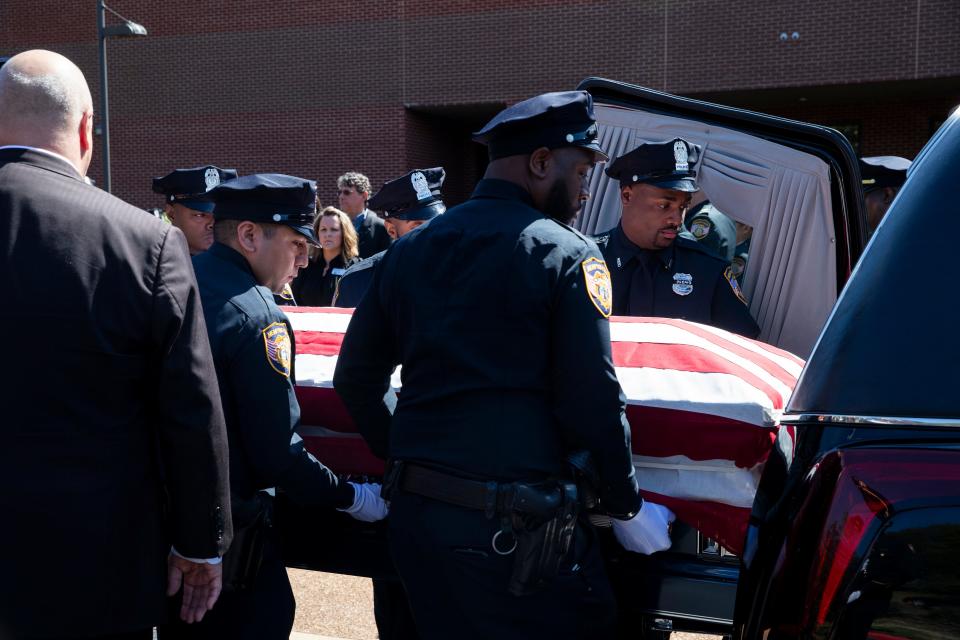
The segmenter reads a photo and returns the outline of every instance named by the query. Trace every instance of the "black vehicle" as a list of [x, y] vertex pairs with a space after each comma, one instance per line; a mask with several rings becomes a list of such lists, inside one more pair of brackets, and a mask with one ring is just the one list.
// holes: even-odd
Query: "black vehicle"
[[[956, 584], [957, 562], [950, 563], [950, 542], [957, 538], [960, 494], [960, 400], [955, 400], [960, 374], [949, 328], [955, 306], [946, 233], [923, 233], [944, 223], [939, 195], [960, 170], [951, 160], [960, 156], [960, 128], [954, 115], [925, 149], [862, 261], [867, 234], [857, 161], [849, 142], [832, 129], [687, 99], [594, 77], [579, 85], [595, 96], [602, 143], [612, 156], [645, 140], [664, 140], [682, 134], [708, 149], [699, 179], [707, 196], [731, 217], [755, 228], [744, 286], [763, 339], [810, 359], [783, 421], [795, 431], [794, 455], [773, 454], [762, 474], [741, 559], [688, 526], [674, 526], [672, 549], [649, 557], [628, 553], [605, 535], [605, 556], [620, 606], [624, 637], [660, 638], [675, 630], [703, 631], [743, 638], [927, 638], [960, 636], [960, 620], [951, 587]], [[281, 501], [277, 517], [289, 566], [377, 577], [392, 577], [383, 524], [369, 525], [341, 516], [298, 509]], [[592, 178], [593, 195], [578, 222], [583, 232], [599, 232], [613, 226], [620, 215], [615, 186], [598, 170]]]

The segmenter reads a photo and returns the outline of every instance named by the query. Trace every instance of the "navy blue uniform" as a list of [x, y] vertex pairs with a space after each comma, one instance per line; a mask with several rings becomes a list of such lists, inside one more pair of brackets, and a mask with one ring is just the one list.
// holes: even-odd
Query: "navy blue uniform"
[[758, 335], [760, 329], [751, 316], [734, 277], [727, 264], [697, 242], [680, 236], [667, 248], [657, 251], [643, 250], [629, 240], [619, 226], [597, 237], [597, 243], [610, 269], [613, 291], [613, 314], [625, 316], [650, 316], [684, 319], [718, 327], [752, 338]]
[[[301, 416], [294, 390], [294, 335], [287, 318], [274, 303], [272, 291], [258, 284], [244, 256], [227, 246], [216, 242], [208, 251], [195, 256], [193, 260], [222, 398], [229, 442], [231, 483], [235, 506], [250, 502], [258, 491], [277, 486], [299, 503], [344, 508], [353, 503], [353, 490], [307, 452], [297, 430]], [[275, 539], [268, 539], [256, 584], [248, 590], [223, 593], [214, 608], [198, 624], [177, 626], [162, 637], [231, 638], [287, 638], [293, 625], [294, 599]]]
[[353, 308], [357, 307], [372, 282], [374, 272], [386, 253], [380, 252], [349, 267], [343, 275], [337, 286], [337, 291], [333, 301], [334, 306], [344, 308]]
[[[372, 450], [379, 456], [419, 463], [457, 476], [488, 481], [539, 480], [564, 474], [564, 457], [573, 450], [590, 449], [599, 469], [602, 506], [613, 515], [630, 516], [641, 506], [631, 460], [624, 399], [612, 366], [608, 320], [588, 290], [588, 269], [603, 265], [594, 242], [534, 209], [528, 192], [511, 182], [485, 179], [480, 182], [470, 200], [403, 237], [387, 251], [346, 333], [334, 378], [335, 386]], [[506, 593], [513, 557], [494, 555], [489, 542], [501, 523], [478, 512], [401, 491], [393, 500], [388, 521], [391, 547], [422, 637], [594, 637], [613, 621], [613, 603], [596, 547], [586, 529], [579, 531], [577, 549], [564, 572], [541, 592], [520, 600]], [[403, 387], [393, 417], [384, 401], [390, 374], [401, 363]]]

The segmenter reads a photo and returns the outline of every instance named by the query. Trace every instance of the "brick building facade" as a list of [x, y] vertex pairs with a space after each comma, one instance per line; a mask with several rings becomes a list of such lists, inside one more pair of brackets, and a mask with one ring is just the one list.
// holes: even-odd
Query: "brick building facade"
[[[542, 91], [572, 88], [585, 76], [600, 76], [803, 120], [844, 127], [864, 155], [893, 154], [912, 157], [960, 99], [960, 4], [953, 0], [885, 0], [839, 3], [822, 0], [651, 0], [647, 1], [449, 0], [442, 2], [337, 2], [298, 0], [215, 2], [191, 0], [110, 0], [109, 7], [149, 29], [148, 37], [107, 40], [113, 192], [141, 207], [158, 206], [161, 200], [150, 192], [150, 178], [178, 167], [212, 163], [246, 172], [278, 171], [317, 179], [323, 202], [335, 202], [335, 178], [347, 169], [366, 172], [375, 186], [413, 167], [442, 164], [448, 169], [448, 201], [462, 201], [483, 170], [485, 150], [469, 141], [469, 134], [504, 105]], [[96, 1], [7, 0], [0, 5], [0, 56], [32, 48], [49, 48], [67, 55], [84, 70], [99, 109]], [[90, 175], [101, 181], [98, 147]]]

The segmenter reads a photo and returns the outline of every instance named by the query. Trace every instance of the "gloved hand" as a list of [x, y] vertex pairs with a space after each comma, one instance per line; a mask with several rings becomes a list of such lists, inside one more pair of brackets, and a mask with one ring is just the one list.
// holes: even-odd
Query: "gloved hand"
[[377, 483], [367, 483], [361, 484], [348, 482], [353, 487], [355, 495], [353, 504], [347, 508], [339, 510], [349, 514], [357, 520], [368, 522], [376, 522], [386, 517], [388, 513], [388, 505], [380, 496], [381, 485]]
[[631, 519], [626, 521], [617, 519], [612, 520], [614, 534], [619, 543], [627, 550], [643, 554], [650, 554], [670, 548], [669, 526], [675, 519], [675, 514], [664, 506], [644, 501], [639, 512]]

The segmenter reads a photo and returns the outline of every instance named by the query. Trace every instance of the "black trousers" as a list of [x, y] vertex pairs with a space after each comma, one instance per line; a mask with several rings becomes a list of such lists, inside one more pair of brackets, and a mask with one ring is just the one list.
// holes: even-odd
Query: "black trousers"
[[[42, 640], [152, 640], [153, 636], [153, 628], [146, 628], [146, 629], [130, 632], [98, 636], [61, 636], [53, 638], [46, 637]], [[17, 636], [12, 640], [40, 640], [30, 637], [23, 637]], [[0, 635], [2, 637], [7, 637]]]
[[235, 592], [223, 592], [211, 611], [206, 614], [201, 622], [187, 625], [179, 619], [180, 597], [172, 598], [169, 619], [171, 623], [158, 628], [158, 640], [287, 640], [292, 630], [295, 611], [294, 597], [276, 540], [270, 537], [264, 546], [263, 560], [254, 586], [248, 590]]
[[373, 578], [373, 598], [374, 612], [378, 633], [380, 640], [419, 640], [406, 592], [402, 583], [398, 580], [392, 580], [380, 578]]
[[494, 553], [490, 541], [499, 527], [498, 519], [486, 519], [482, 512], [457, 507], [411, 494], [400, 493], [392, 501], [388, 522], [391, 553], [408, 595], [417, 630], [424, 640], [497, 638], [501, 640], [538, 638], [567, 639], [609, 638], [615, 635], [616, 605], [605, 571], [594, 532], [585, 524], [578, 529], [576, 547], [568, 563], [556, 580], [533, 595], [517, 597], [507, 591], [514, 555], [502, 556]]

